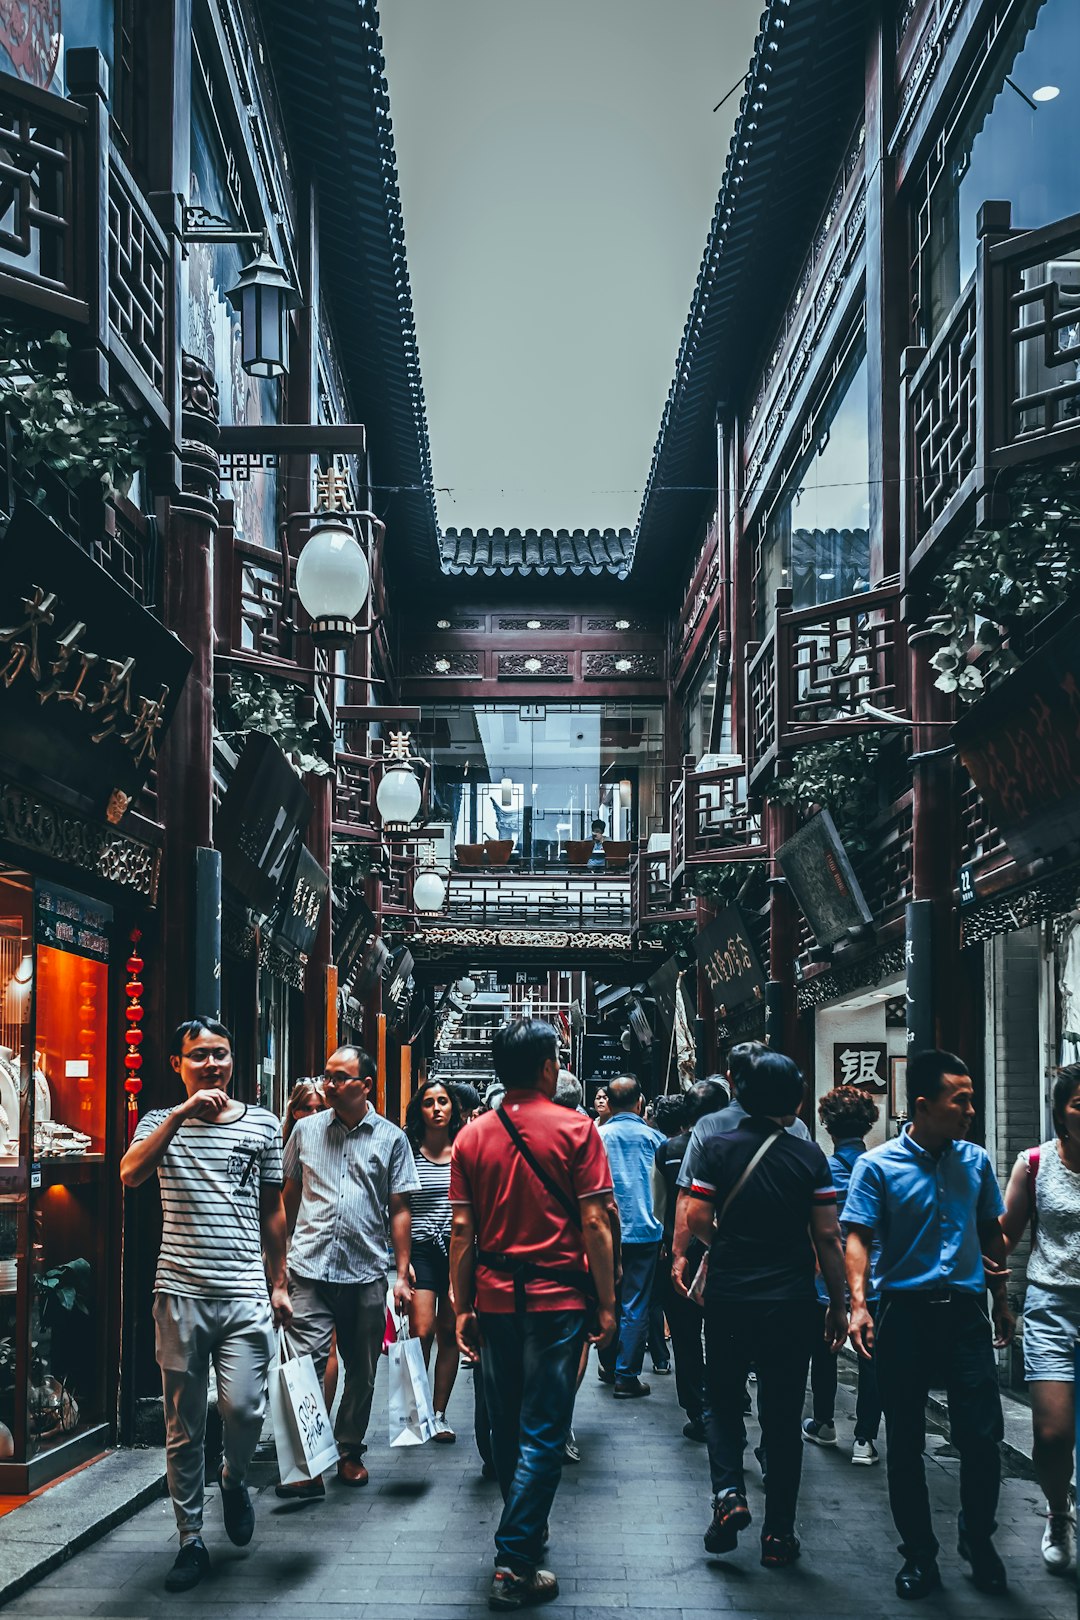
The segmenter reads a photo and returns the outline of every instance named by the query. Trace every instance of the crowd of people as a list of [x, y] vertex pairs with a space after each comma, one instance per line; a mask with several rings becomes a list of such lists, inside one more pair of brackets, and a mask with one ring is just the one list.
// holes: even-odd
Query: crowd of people
[[[529, 1018], [505, 1025], [493, 1038], [494, 1083], [483, 1099], [472, 1086], [428, 1077], [414, 1093], [401, 1130], [372, 1106], [373, 1062], [355, 1045], [333, 1051], [320, 1078], [296, 1082], [284, 1119], [231, 1098], [232, 1039], [218, 1020], [194, 1017], [176, 1032], [171, 1058], [186, 1099], [142, 1118], [120, 1170], [127, 1187], [158, 1176], [164, 1217], [153, 1310], [166, 1416], [168, 1481], [181, 1543], [165, 1587], [191, 1589], [211, 1564], [202, 1533], [208, 1374], [213, 1363], [224, 1444], [218, 1475], [225, 1533], [237, 1546], [250, 1542], [256, 1520], [246, 1477], [265, 1419], [268, 1374], [282, 1331], [294, 1353], [309, 1353], [332, 1408], [341, 1364], [344, 1374], [334, 1427], [341, 1485], [365, 1487], [367, 1435], [389, 1297], [421, 1343], [431, 1374], [436, 1444], [457, 1439], [447, 1417], [462, 1363], [471, 1371], [475, 1435], [485, 1478], [497, 1479], [503, 1499], [489, 1604], [499, 1610], [554, 1598], [558, 1579], [545, 1565], [551, 1511], [564, 1464], [580, 1460], [573, 1406], [595, 1345], [598, 1377], [618, 1402], [650, 1396], [643, 1368], [673, 1377], [686, 1439], [706, 1445], [712, 1496], [703, 1545], [712, 1556], [733, 1552], [752, 1520], [743, 1465], [754, 1389], [761, 1440], [756, 1452], [765, 1502], [759, 1552], [764, 1568], [784, 1568], [798, 1559], [797, 1508], [804, 1445], [837, 1446], [838, 1353], [850, 1340], [858, 1370], [851, 1463], [873, 1467], [884, 1415], [888, 1496], [904, 1561], [894, 1580], [899, 1597], [918, 1600], [942, 1585], [923, 1460], [928, 1390], [944, 1387], [961, 1474], [957, 1548], [980, 1592], [1004, 1593], [1008, 1574], [993, 1541], [1003, 1427], [996, 1352], [1013, 1338], [1008, 1255], [1031, 1233], [1023, 1351], [1032, 1397], [1035, 1469], [1048, 1504], [1041, 1554], [1058, 1574], [1075, 1564], [1073, 1350], [1080, 1331], [1080, 1066], [1061, 1070], [1053, 1092], [1054, 1137], [1020, 1156], [1003, 1199], [988, 1154], [972, 1141], [974, 1085], [961, 1058], [942, 1051], [919, 1052], [908, 1063], [908, 1121], [896, 1137], [867, 1149], [879, 1115], [873, 1096], [846, 1086], [826, 1093], [817, 1106], [829, 1156], [806, 1129], [804, 1079], [791, 1059], [754, 1041], [732, 1047], [726, 1072], [649, 1102], [631, 1074], [608, 1081], [587, 1113], [580, 1082], [562, 1066], [555, 1030]], [[285, 1500], [318, 1501], [327, 1489], [321, 1477], [275, 1487]]]

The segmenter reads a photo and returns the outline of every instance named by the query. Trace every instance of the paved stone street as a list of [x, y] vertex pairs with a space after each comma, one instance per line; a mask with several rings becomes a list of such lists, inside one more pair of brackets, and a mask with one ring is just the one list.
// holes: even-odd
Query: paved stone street
[[[1039, 1496], [1033, 1483], [1012, 1477], [1005, 1481], [998, 1545], [1008, 1565], [1012, 1590], [1007, 1600], [990, 1600], [975, 1592], [953, 1550], [957, 1467], [942, 1436], [929, 1437], [929, 1468], [943, 1549], [944, 1592], [918, 1606], [897, 1602], [891, 1582], [899, 1561], [886, 1501], [884, 1469], [852, 1469], [848, 1456], [850, 1396], [841, 1388], [840, 1446], [833, 1452], [806, 1447], [801, 1508], [802, 1562], [789, 1572], [765, 1572], [756, 1561], [761, 1495], [752, 1461], [749, 1498], [756, 1521], [735, 1556], [708, 1560], [700, 1538], [708, 1519], [705, 1448], [683, 1440], [672, 1380], [656, 1378], [649, 1401], [616, 1404], [590, 1369], [577, 1409], [583, 1463], [565, 1470], [553, 1518], [549, 1564], [558, 1572], [562, 1595], [549, 1611], [567, 1620], [594, 1620], [618, 1609], [669, 1620], [703, 1620], [718, 1614], [828, 1616], [1029, 1616], [1071, 1620], [1076, 1611], [1073, 1585], [1047, 1576], [1039, 1559]], [[485, 1600], [499, 1496], [495, 1485], [483, 1482], [471, 1435], [471, 1375], [463, 1373], [449, 1415], [460, 1436], [457, 1446], [388, 1451], [383, 1374], [372, 1422], [371, 1487], [357, 1492], [330, 1485], [326, 1502], [292, 1509], [275, 1501], [272, 1464], [257, 1467], [259, 1529], [250, 1550], [233, 1549], [223, 1535], [215, 1490], [208, 1492], [207, 1539], [214, 1561], [212, 1575], [191, 1594], [170, 1597], [160, 1586], [177, 1547], [169, 1503], [157, 1502], [9, 1605], [11, 1615], [153, 1617], [168, 1611], [213, 1613], [216, 1620], [362, 1616], [367, 1620], [469, 1620], [487, 1613]]]

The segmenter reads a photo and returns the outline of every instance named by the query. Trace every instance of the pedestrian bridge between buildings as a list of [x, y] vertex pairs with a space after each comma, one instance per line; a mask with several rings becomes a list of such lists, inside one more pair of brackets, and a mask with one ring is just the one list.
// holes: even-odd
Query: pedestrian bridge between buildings
[[444, 914], [450, 922], [486, 927], [521, 925], [542, 929], [585, 931], [630, 930], [630, 874], [482, 872], [452, 871], [448, 880]]

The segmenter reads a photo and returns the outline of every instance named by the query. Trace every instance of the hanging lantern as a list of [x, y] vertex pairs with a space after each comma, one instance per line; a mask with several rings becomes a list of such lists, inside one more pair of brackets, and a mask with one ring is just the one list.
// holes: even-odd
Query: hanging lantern
[[389, 765], [383, 775], [376, 793], [376, 806], [384, 826], [406, 826], [414, 821], [420, 811], [422, 796], [420, 784], [410, 765], [405, 760]]
[[343, 648], [351, 643], [357, 632], [356, 622], [366, 602], [370, 585], [370, 570], [363, 550], [347, 522], [342, 517], [330, 513], [325, 522], [318, 521], [301, 551], [296, 566], [295, 585], [301, 604], [312, 620], [311, 633], [317, 644], [328, 649]]
[[455, 989], [459, 999], [465, 1002], [471, 1001], [477, 993], [477, 986], [475, 980], [470, 976], [466, 975], [456, 982]]
[[144, 987], [141, 977], [144, 965], [143, 958], [137, 953], [142, 931], [135, 927], [128, 936], [133, 950], [126, 963], [127, 980], [124, 990], [129, 1003], [125, 1010], [126, 1026], [124, 1040], [127, 1049], [124, 1059], [125, 1078], [124, 1087], [127, 1098], [127, 1137], [130, 1145], [138, 1123], [138, 1096], [142, 1088], [140, 1073], [143, 1061], [139, 1048], [143, 1039], [143, 1032], [140, 1027], [144, 1014], [141, 998]]
[[287, 370], [287, 317], [289, 310], [300, 303], [299, 295], [286, 270], [276, 262], [270, 251], [268, 233], [263, 231], [258, 253], [241, 271], [236, 285], [225, 294], [240, 316], [241, 338], [241, 365], [249, 375], [270, 378], [284, 375]]
[[440, 911], [445, 901], [446, 887], [444, 879], [434, 868], [424, 868], [418, 872], [413, 885], [413, 902], [417, 911], [428, 913]]

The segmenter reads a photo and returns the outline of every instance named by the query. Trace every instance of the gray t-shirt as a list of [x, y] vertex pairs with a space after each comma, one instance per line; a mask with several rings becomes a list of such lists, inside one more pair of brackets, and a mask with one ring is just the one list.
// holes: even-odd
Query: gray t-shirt
[[[273, 1113], [256, 1106], [246, 1106], [234, 1121], [187, 1119], [170, 1142], [157, 1170], [163, 1210], [163, 1231], [155, 1281], [157, 1292], [188, 1297], [267, 1298], [268, 1288], [262, 1256], [260, 1200], [261, 1188], [282, 1186], [281, 1127]], [[139, 1142], [151, 1134], [174, 1110], [150, 1110], [139, 1123], [132, 1141]]]
[[[732, 1100], [727, 1106], [700, 1119], [692, 1130], [677, 1179], [678, 1187], [689, 1189], [700, 1168], [700, 1157], [705, 1143], [715, 1136], [734, 1131], [744, 1119], [749, 1117], [747, 1112], [737, 1100]], [[803, 1120], [796, 1119], [787, 1129], [790, 1134], [807, 1141], [813, 1140]]]

